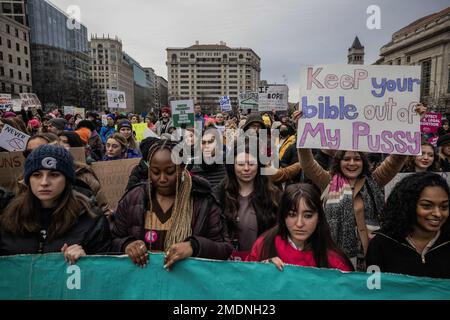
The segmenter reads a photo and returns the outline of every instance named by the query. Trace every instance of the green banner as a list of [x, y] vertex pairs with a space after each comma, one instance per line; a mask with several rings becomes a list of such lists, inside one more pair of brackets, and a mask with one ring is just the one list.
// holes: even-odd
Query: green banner
[[152, 254], [148, 266], [144, 269], [136, 267], [127, 256], [94, 256], [81, 258], [76, 265], [70, 266], [64, 260], [61, 254], [49, 254], [47, 255], [26, 255], [0, 258], [0, 299], [101, 299], [110, 299], [197, 300], [210, 299], [214, 300], [257, 299], [267, 300], [326, 299], [362, 299], [366, 300], [379, 299], [450, 299], [450, 280], [432, 279], [389, 274], [344, 273], [334, 270], [288, 266], [281, 273], [271, 264], [189, 259], [178, 262], [170, 272], [163, 269], [163, 254]]

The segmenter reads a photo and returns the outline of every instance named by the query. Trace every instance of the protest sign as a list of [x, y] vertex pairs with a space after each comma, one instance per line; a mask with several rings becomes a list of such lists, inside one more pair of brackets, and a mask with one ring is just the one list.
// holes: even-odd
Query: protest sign
[[15, 151], [24, 151], [28, 140], [30, 136], [6, 124], [5, 124], [0, 134], [0, 147], [12, 152]]
[[19, 176], [23, 175], [23, 170], [25, 159], [23, 156], [22, 152], [0, 152], [0, 186], [8, 190], [13, 192], [17, 192], [17, 183]]
[[258, 109], [258, 104], [259, 96], [257, 92], [246, 92], [244, 93], [240, 93], [238, 98], [239, 100], [239, 105], [241, 110], [244, 111], [253, 111], [251, 110], [257, 111]]
[[7, 110], [13, 107], [12, 106], [11, 94], [0, 94], [0, 110]]
[[172, 115], [174, 127], [179, 128], [183, 126], [187, 128], [190, 127], [194, 127], [194, 104], [192, 100], [179, 100], [177, 101], [172, 101], [170, 102], [172, 110]]
[[424, 118], [422, 120], [421, 118], [420, 128], [424, 138], [425, 139], [431, 144], [435, 146], [436, 146], [438, 138], [438, 129], [441, 127], [442, 123], [442, 114], [430, 112], [427, 112]]
[[[143, 270], [134, 265], [127, 255], [117, 256], [86, 256], [79, 259], [75, 265], [68, 264], [61, 253], [50, 254], [5, 256], [0, 258], [0, 269], [2, 273], [0, 280], [0, 300], [55, 300], [59, 299], [74, 300], [124, 300], [137, 299], [160, 300], [304, 300], [316, 299], [337, 300], [397, 300], [402, 299], [415, 300], [419, 299], [444, 300], [450, 298], [450, 280], [408, 276], [389, 273], [374, 273], [350, 272], [344, 273], [334, 269], [305, 267], [285, 265], [281, 273], [273, 264], [250, 262], [214, 261], [205, 259], [189, 258], [177, 262], [170, 273], [164, 269], [164, 254], [149, 253], [149, 263]], [[261, 279], [270, 279], [270, 281], [261, 281]]]
[[107, 115], [103, 115], [101, 116], [102, 126], [105, 126], [106, 128], [107, 124]]
[[125, 92], [121, 91], [113, 90], [107, 90], [107, 94], [108, 108], [111, 109], [116, 109], [120, 108], [121, 109], [125, 109], [127, 108], [126, 101], [126, 97]]
[[141, 158], [135, 158], [131, 159], [97, 162], [92, 163], [91, 167], [99, 179], [101, 184], [103, 193], [107, 195], [108, 204], [112, 210], [116, 210], [118, 202], [123, 195], [130, 175], [132, 170], [139, 162]]
[[297, 144], [299, 148], [311, 148], [360, 151], [378, 153], [413, 155], [421, 153], [420, 117], [414, 110], [420, 99], [420, 66], [379, 66], [345, 65], [321, 65], [319, 66], [302, 66], [301, 70], [300, 107], [303, 112], [303, 116], [299, 122]]
[[144, 138], [144, 132], [146, 128], [148, 128], [146, 123], [135, 123], [133, 124], [132, 125], [133, 131], [134, 131], [136, 135], [135, 137], [138, 142], [141, 142]]
[[41, 107], [41, 103], [36, 94], [32, 93], [20, 93], [19, 96], [26, 111], [29, 108], [39, 108]]
[[69, 151], [73, 157], [75, 161], [86, 163], [86, 149], [83, 147], [72, 147], [74, 148], [70, 148]]
[[269, 85], [265, 86], [259, 87], [258, 92], [258, 111], [263, 112], [267, 111], [271, 111], [274, 109], [277, 111], [286, 111], [288, 108], [288, 89], [287, 85]]
[[[414, 174], [412, 173], [399, 173], [384, 187], [385, 195], [385, 199], [387, 199], [395, 185], [403, 179], [409, 175]], [[448, 172], [435, 172], [435, 173], [440, 175], [447, 180], [447, 182], [450, 186], [450, 173]]]
[[219, 100], [222, 113], [223, 112], [228, 112], [232, 111], [232, 107], [230, 98], [227, 96], [221, 96]]

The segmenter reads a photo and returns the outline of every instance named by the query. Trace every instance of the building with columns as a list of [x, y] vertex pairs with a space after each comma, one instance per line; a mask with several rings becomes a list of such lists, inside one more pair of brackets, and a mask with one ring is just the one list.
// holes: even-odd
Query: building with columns
[[381, 47], [380, 52], [380, 59], [374, 64], [397, 65], [413, 65], [421, 67], [421, 101], [427, 103], [430, 110], [445, 113], [450, 113], [450, 7], [441, 11], [421, 18], [415, 21], [394, 33], [390, 42]]

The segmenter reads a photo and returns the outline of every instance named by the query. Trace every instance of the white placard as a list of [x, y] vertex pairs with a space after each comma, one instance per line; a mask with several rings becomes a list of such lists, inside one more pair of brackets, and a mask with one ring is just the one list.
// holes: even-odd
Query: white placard
[[0, 147], [1, 147], [11, 152], [17, 151], [21, 151], [25, 150], [28, 140], [30, 136], [6, 124], [5, 124], [0, 134]]
[[271, 111], [274, 109], [277, 111], [286, 111], [288, 108], [288, 92], [289, 90], [287, 85], [271, 85], [267, 86], [259, 87], [258, 92], [258, 111], [263, 112], [267, 111]]
[[117, 108], [121, 109], [125, 109], [127, 108], [126, 101], [126, 97], [125, 92], [121, 91], [113, 90], [107, 90], [107, 94], [108, 106], [109, 109], [117, 109]]
[[302, 66], [300, 82], [300, 108], [303, 112], [303, 117], [299, 120], [297, 147], [302, 148], [311, 148], [360, 151], [376, 153], [415, 155], [421, 153], [420, 117], [414, 110], [420, 99], [420, 66], [376, 66], [354, 65], [319, 65], [317, 66]]
[[9, 109], [12, 107], [11, 94], [0, 94], [0, 109], [4, 110]]
[[230, 98], [227, 96], [221, 96], [219, 100], [222, 113], [223, 112], [227, 112], [232, 111], [232, 107]]

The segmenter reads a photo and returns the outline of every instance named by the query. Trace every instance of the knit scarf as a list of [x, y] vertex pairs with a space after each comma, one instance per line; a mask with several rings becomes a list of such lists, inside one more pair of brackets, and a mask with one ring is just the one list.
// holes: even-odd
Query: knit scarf
[[[328, 194], [324, 193], [325, 198], [324, 205], [325, 213], [330, 229], [332, 237], [337, 246], [349, 257], [354, 257], [363, 252], [357, 229], [353, 206], [353, 192], [347, 179], [338, 173], [333, 176], [328, 187]], [[366, 224], [377, 226], [379, 225], [378, 215], [381, 211], [384, 203], [384, 197], [381, 189], [371, 176], [366, 176], [364, 184], [360, 192], [364, 205], [364, 213]]]

